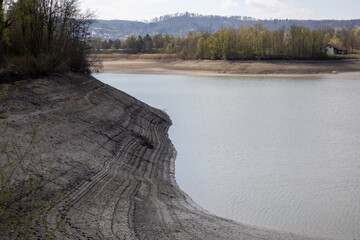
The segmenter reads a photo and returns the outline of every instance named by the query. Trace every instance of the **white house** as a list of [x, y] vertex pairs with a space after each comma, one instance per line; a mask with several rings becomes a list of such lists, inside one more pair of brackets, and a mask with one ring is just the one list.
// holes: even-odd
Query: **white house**
[[346, 55], [348, 54], [348, 49], [345, 48], [345, 47], [338, 45], [330, 43], [326, 45], [323, 49], [324, 52], [329, 55], [333, 54]]

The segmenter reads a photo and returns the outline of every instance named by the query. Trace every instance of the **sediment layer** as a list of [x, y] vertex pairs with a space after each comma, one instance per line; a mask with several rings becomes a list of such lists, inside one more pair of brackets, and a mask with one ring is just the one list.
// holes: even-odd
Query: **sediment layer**
[[[171, 121], [167, 114], [140, 101], [93, 78], [84, 75], [66, 74], [17, 82], [10, 85], [10, 89], [20, 89], [15, 97], [10, 96], [6, 103], [15, 106], [18, 110], [9, 117], [7, 130], [26, 140], [31, 133], [29, 121], [40, 122], [43, 141], [30, 153], [48, 160], [41, 163], [57, 170], [59, 175], [57, 184], [59, 188], [67, 189], [70, 193], [48, 212], [46, 219], [48, 228], [55, 231], [56, 238], [63, 239], [224, 239], [310, 239], [305, 237], [248, 226], [212, 215], [195, 204], [176, 184], [174, 173], [174, 164], [176, 152], [167, 134]], [[63, 223], [59, 224], [63, 217]]]
[[360, 72], [360, 59], [328, 60], [321, 61], [303, 60], [293, 60], [289, 61], [273, 60], [265, 61], [245, 60], [241, 61], [207, 60], [154, 59], [133, 59], [111, 58], [111, 54], [109, 57], [104, 56], [103, 69], [105, 72], [116, 73], [131, 73], [180, 74], [203, 75], [209, 76], [244, 75], [282, 75], [301, 75], [299, 76], [353, 72]]

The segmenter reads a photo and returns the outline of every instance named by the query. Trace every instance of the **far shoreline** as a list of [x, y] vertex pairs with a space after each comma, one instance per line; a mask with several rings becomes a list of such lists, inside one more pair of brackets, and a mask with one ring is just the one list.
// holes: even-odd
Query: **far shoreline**
[[127, 58], [102, 55], [100, 57], [102, 61], [102, 70], [99, 72], [108, 73], [141, 74], [187, 75], [206, 76], [256, 76], [260, 77], [264, 76], [271, 77], [322, 77], [329, 74], [333, 74], [353, 72], [360, 72], [360, 60], [356, 59], [330, 60], [235, 60], [228, 61], [226, 60], [185, 60], [174, 58], [152, 58], [147, 55], [139, 55], [131, 56]]

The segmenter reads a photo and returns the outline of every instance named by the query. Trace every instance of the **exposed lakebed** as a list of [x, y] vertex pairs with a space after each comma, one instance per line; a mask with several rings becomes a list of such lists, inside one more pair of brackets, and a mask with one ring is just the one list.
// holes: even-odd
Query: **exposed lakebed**
[[248, 224], [314, 236], [330, 237], [344, 239], [360, 239], [360, 149], [360, 77], [355, 74], [316, 78], [236, 77], [204, 77], [169, 75], [103, 74], [95, 75], [100, 80], [128, 93], [152, 106], [165, 110], [170, 116], [173, 122], [169, 135], [178, 153], [176, 164], [176, 178], [179, 185], [194, 201], [214, 214]]

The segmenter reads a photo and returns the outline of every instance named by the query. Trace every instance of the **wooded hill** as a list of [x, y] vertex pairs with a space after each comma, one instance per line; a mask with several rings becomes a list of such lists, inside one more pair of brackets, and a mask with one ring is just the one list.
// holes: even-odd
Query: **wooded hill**
[[283, 20], [279, 19], [265, 20], [261, 20], [250, 17], [234, 16], [227, 17], [223, 16], [216, 16], [212, 15], [208, 16], [190, 13], [184, 13], [182, 14], [166, 15], [152, 20], [148, 22], [119, 20], [96, 20], [91, 27], [91, 31], [93, 36], [116, 39], [123, 38], [132, 35], [138, 36], [139, 35], [145, 36], [147, 34], [154, 35], [158, 33], [168, 33], [172, 35], [186, 36], [191, 31], [195, 32], [200, 31], [204, 31], [215, 32], [222, 28], [226, 28], [239, 29], [240, 27], [252, 25], [260, 22], [263, 26], [271, 31], [284, 27], [288, 29], [292, 26], [304, 26], [310, 28], [310, 30], [324, 28], [330, 28], [334, 29], [339, 28], [343, 28], [352, 29], [357, 26], [360, 26], [360, 19], [348, 20], [291, 20], [287, 19]]
[[125, 40], [113, 40], [109, 39], [93, 38], [91, 42], [94, 53], [112, 53], [116, 52], [133, 54], [144, 53], [157, 53], [174, 54], [178, 57], [185, 59], [210, 59], [215, 60], [220, 59], [227, 60], [250, 59], [325, 59], [329, 56], [322, 51], [326, 45], [330, 43], [346, 47], [348, 52], [352, 54], [351, 58], [358, 56], [360, 45], [360, 26], [352, 29], [340, 28], [334, 30], [330, 28], [325, 28], [310, 30], [310, 28], [303, 26], [291, 26], [289, 30], [284, 27], [271, 31], [260, 23], [250, 26], [245, 26], [238, 29], [222, 28], [215, 32], [189, 32], [185, 37], [166, 34], [156, 34], [151, 37], [148, 33], [145, 37], [132, 35]]

